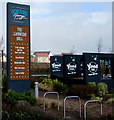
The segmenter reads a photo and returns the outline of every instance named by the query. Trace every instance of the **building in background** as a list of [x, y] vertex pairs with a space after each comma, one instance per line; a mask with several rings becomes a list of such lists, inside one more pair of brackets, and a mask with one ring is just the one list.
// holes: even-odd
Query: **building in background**
[[34, 60], [35, 62], [44, 63], [50, 63], [50, 56], [52, 56], [52, 55], [51, 51], [36, 51], [38, 52], [34, 52]]

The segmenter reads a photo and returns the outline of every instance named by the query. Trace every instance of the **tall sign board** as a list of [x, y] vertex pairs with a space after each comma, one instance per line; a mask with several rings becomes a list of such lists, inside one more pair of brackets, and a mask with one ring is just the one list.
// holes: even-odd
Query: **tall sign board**
[[17, 4], [13, 3], [7, 3], [7, 66], [8, 84], [8, 88], [13, 90], [17, 92], [22, 92], [31, 90], [30, 89], [30, 6], [26, 5]]

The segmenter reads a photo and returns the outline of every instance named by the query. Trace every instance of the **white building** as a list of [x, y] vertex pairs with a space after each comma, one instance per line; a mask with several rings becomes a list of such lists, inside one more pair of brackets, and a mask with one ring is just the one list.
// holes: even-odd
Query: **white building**
[[50, 63], [50, 56], [52, 56], [52, 55], [51, 51], [36, 51], [38, 52], [34, 52], [35, 58], [35, 62], [44, 63]]

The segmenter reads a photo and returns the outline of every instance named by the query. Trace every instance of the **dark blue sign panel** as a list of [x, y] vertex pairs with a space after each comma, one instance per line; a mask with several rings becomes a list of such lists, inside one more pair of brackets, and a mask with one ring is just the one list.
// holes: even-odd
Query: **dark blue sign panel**
[[13, 90], [17, 92], [29, 91], [30, 89], [30, 6], [26, 5], [17, 4], [13, 3], [7, 3], [7, 64], [8, 62], [7, 66], [8, 84], [8, 88]]
[[100, 75], [100, 61], [98, 56], [94, 54], [86, 54], [85, 52], [84, 57], [84, 68], [85, 74], [84, 74], [86, 81], [91, 82], [95, 82], [100, 81], [101, 76]]
[[66, 78], [69, 77], [78, 76], [78, 67], [79, 63], [77, 57], [78, 56], [72, 55], [65, 55], [63, 56], [64, 58], [64, 69]]
[[7, 3], [8, 12], [7, 10], [8, 14], [7, 12], [8, 16], [8, 21], [9, 25], [14, 25], [29, 26], [30, 24], [30, 6], [26, 5], [22, 5], [13, 3]]
[[62, 77], [63, 77], [63, 57], [61, 56], [53, 56], [49, 59], [51, 59], [51, 64], [50, 62], [51, 70], [51, 75]]

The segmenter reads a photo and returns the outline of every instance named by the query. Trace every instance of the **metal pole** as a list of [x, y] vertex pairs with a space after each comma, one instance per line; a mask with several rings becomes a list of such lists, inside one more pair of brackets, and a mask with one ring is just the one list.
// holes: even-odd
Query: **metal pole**
[[4, 66], [3, 63], [4, 65], [3, 61], [4, 63], [3, 58], [3, 50], [1, 50], [2, 52], [2, 77], [4, 73], [3, 68]]
[[38, 82], [35, 82], [35, 96], [38, 100], [39, 95]]

